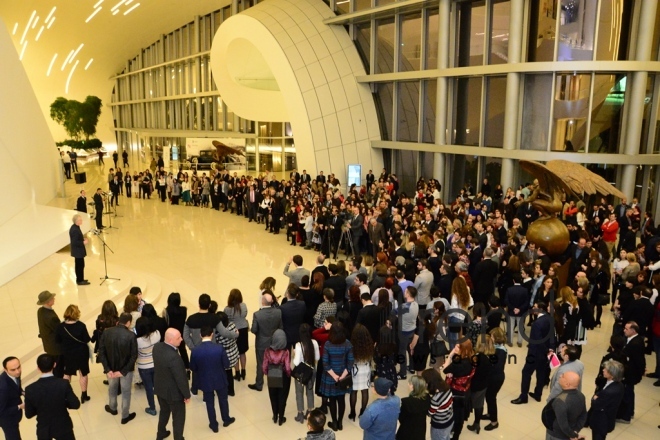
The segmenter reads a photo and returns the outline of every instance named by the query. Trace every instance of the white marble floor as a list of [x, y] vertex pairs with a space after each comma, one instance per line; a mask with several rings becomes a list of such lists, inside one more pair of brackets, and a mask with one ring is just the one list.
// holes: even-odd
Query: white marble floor
[[[119, 216], [111, 218], [114, 228], [103, 235], [113, 252], [108, 254], [108, 275], [122, 279], [98, 285], [104, 273], [101, 242], [92, 236], [88, 248], [86, 276], [93, 283], [89, 286], [76, 286], [73, 262], [66, 251], [58, 252], [0, 288], [0, 334], [7, 335], [0, 340], [2, 357], [17, 353], [24, 358], [24, 381], [26, 385], [35, 379], [35, 356], [41, 344], [37, 337], [35, 298], [45, 288], [58, 294], [55, 308], [60, 317], [68, 304], [78, 304], [90, 330], [103, 300], [111, 298], [120, 306], [129, 288], [134, 284], [142, 287], [147, 301], [162, 309], [170, 292], [179, 291], [190, 311], [195, 311], [198, 294], [207, 292], [224, 307], [230, 289], [238, 288], [242, 291], [251, 315], [256, 307], [257, 291], [260, 281], [268, 275], [276, 278], [278, 295], [283, 292], [287, 280], [281, 271], [294, 249], [287, 245], [284, 235], [275, 236], [264, 231], [262, 226], [228, 214], [207, 209], [171, 205], [155, 200], [120, 197]], [[187, 439], [223, 438], [241, 440], [256, 438], [280, 440], [304, 437], [305, 426], [294, 421], [296, 412], [294, 391], [289, 396], [286, 423], [282, 426], [273, 425], [267, 393], [248, 390], [249, 381], [237, 383], [236, 396], [230, 399], [230, 410], [237, 422], [215, 434], [209, 430], [205, 407], [200, 396], [194, 397], [188, 408], [185, 433]], [[124, 426], [119, 419], [104, 412], [107, 395], [102, 369], [93, 364], [89, 392], [92, 400], [71, 413], [77, 439], [130, 439], [155, 437], [157, 418], [144, 413], [146, 399], [143, 389], [133, 390], [132, 410], [137, 412], [137, 419]], [[506, 369], [507, 379], [499, 395], [500, 411], [500, 428], [490, 432], [481, 431], [480, 438], [519, 439], [542, 439], [545, 435], [540, 418], [542, 404], [533, 401], [526, 405], [514, 406], [508, 402], [518, 396], [524, 350], [515, 346], [510, 352], [518, 357]], [[646, 377], [636, 389], [636, 417], [631, 425], [618, 425], [610, 437], [630, 440], [658, 438], [660, 420], [660, 393]], [[586, 366], [583, 391], [590, 398], [599, 361], [607, 347], [612, 321], [610, 314], [604, 316], [603, 327], [590, 332], [582, 359]], [[100, 169], [95, 163], [84, 166], [89, 182], [84, 186], [90, 194], [105, 181], [109, 164]], [[343, 431], [337, 433], [337, 438], [347, 440], [363, 438], [359, 426], [345, 418]], [[66, 183], [68, 198], [55, 200], [53, 206], [71, 207], [79, 188], [72, 180]], [[35, 419], [21, 422], [23, 439], [35, 439]], [[306, 267], [313, 268], [314, 252], [295, 248], [304, 258]], [[248, 379], [253, 379], [255, 368], [253, 350], [248, 355]], [[649, 371], [655, 367], [654, 357], [648, 356], [647, 361]], [[461, 438], [478, 438], [475, 434], [465, 430]], [[79, 395], [79, 387], [74, 378], [73, 388]], [[590, 439], [591, 433], [585, 429], [582, 434]], [[399, 387], [399, 394], [403, 395], [407, 387]]]

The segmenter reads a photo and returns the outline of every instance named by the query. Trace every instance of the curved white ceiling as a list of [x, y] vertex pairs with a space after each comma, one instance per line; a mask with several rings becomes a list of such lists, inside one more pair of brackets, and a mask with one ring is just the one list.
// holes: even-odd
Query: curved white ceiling
[[[140, 50], [156, 41], [162, 34], [166, 34], [194, 20], [195, 15], [204, 15], [230, 4], [230, 0], [208, 1], [169, 0], [1, 0], [0, 5], [0, 16], [11, 34], [17, 52], [22, 55], [22, 61], [55, 140], [59, 141], [65, 138], [64, 130], [53, 122], [48, 115], [50, 103], [59, 95], [69, 99], [84, 100], [87, 95], [95, 95], [101, 98], [105, 104], [110, 103], [114, 83], [110, 78], [124, 69], [128, 60], [136, 56]], [[115, 144], [111, 107], [104, 106], [98, 129], [98, 137], [106, 144]], [[47, 74], [52, 63], [51, 72]]]

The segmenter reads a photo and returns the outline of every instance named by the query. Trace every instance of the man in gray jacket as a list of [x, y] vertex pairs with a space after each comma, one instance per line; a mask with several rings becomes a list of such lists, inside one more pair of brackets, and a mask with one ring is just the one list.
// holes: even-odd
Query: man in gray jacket
[[552, 407], [555, 414], [555, 419], [551, 429], [546, 428], [546, 440], [558, 440], [584, 438], [579, 436], [579, 432], [585, 425], [587, 418], [587, 411], [584, 395], [577, 389], [581, 379], [578, 374], [569, 370], [559, 378], [559, 381], [562, 391], [552, 402]]
[[548, 402], [559, 395], [563, 389], [560, 382], [561, 376], [568, 372], [572, 372], [577, 374], [579, 379], [577, 389], [581, 392], [581, 383], [584, 370], [584, 364], [578, 359], [579, 355], [578, 349], [575, 346], [567, 345], [562, 348], [560, 355], [563, 363], [556, 371], [550, 382], [550, 393], [547, 399]]
[[251, 330], [256, 336], [255, 346], [256, 358], [256, 380], [254, 384], [249, 384], [248, 388], [259, 391], [262, 390], [264, 381], [262, 368], [263, 358], [266, 349], [270, 347], [274, 330], [283, 329], [281, 309], [272, 307], [273, 301], [272, 292], [266, 291], [262, 296], [262, 308], [258, 311], [254, 313]]
[[[299, 255], [294, 255], [285, 266], [283, 274], [289, 278], [290, 282], [294, 284], [299, 287], [302, 287], [302, 277], [306, 275], [310, 277], [310, 271], [303, 267], [303, 258]], [[291, 271], [290, 268], [292, 263], [294, 267]]]
[[418, 262], [417, 267], [419, 272], [415, 279], [414, 284], [418, 294], [416, 300], [419, 306], [420, 310], [424, 310], [431, 299], [430, 290], [433, 285], [433, 275], [427, 268], [427, 260], [423, 258]]

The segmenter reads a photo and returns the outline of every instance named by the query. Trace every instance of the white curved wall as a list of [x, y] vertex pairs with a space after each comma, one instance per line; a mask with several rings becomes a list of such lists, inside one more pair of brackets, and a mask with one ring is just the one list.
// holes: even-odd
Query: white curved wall
[[[322, 0], [268, 0], [230, 18], [221, 25], [214, 38], [211, 54], [211, 63], [214, 79], [223, 98], [234, 112], [243, 118], [261, 121], [287, 121], [291, 123], [296, 147], [298, 168], [314, 174], [320, 171], [335, 173], [342, 184], [346, 182], [346, 165], [361, 163], [366, 174], [367, 169], [379, 170], [382, 166], [382, 153], [370, 147], [370, 140], [380, 140], [380, 134], [374, 101], [368, 85], [356, 83], [355, 76], [366, 74], [354, 44], [342, 26], [323, 25], [323, 20], [335, 15]], [[253, 49], [248, 43], [259, 52], [251, 56]]]

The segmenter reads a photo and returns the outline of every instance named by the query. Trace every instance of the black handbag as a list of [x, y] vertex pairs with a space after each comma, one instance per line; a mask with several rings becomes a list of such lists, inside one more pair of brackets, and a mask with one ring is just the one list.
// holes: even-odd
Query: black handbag
[[430, 352], [432, 356], [437, 357], [441, 357], [445, 356], [449, 354], [449, 350], [445, 341], [436, 339], [434, 339], [430, 345]]
[[610, 304], [610, 301], [611, 297], [609, 293], [604, 293], [606, 294], [598, 294], [598, 296], [596, 300], [596, 304], [602, 306], [604, 306]]
[[267, 380], [269, 388], [284, 388], [283, 373], [283, 368], [281, 364], [269, 364], [268, 369]]
[[314, 375], [314, 368], [308, 364], [304, 360], [304, 349], [301, 343], [301, 348], [303, 355], [303, 361], [295, 367], [292, 371], [292, 377], [303, 385], [308, 385], [310, 381]]
[[335, 383], [335, 386], [341, 390], [345, 391], [352, 390], [353, 382], [352, 376], [353, 375], [349, 374], [347, 376], [340, 380]]

